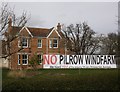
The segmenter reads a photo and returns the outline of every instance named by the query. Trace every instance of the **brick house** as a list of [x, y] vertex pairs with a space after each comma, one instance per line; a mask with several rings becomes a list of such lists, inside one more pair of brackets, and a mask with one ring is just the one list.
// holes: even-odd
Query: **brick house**
[[40, 61], [39, 60], [40, 64], [39, 63], [38, 68], [42, 68], [42, 55], [45, 54], [63, 54], [67, 53], [65, 51], [65, 44], [64, 46], [65, 41], [63, 33], [61, 31], [61, 27], [60, 23], [55, 27], [49, 29], [45, 28], [35, 28], [29, 27], [23, 26], [25, 27], [20, 27], [12, 26], [12, 22], [11, 20], [9, 21], [8, 32], [10, 34], [12, 34], [12, 36], [16, 36], [16, 38], [12, 41], [10, 45], [11, 49], [10, 50], [11, 52], [15, 52], [19, 50], [22, 46], [22, 50], [20, 50], [20, 51], [16, 53], [11, 55], [9, 61], [10, 61], [9, 64], [9, 68], [12, 69], [31, 68], [31, 67], [29, 63], [29, 62], [31, 58], [34, 54], [37, 54], [38, 57]]

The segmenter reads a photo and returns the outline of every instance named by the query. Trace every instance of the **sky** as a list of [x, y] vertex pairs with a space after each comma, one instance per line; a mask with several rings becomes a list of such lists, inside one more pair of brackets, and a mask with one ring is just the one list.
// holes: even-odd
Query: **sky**
[[100, 34], [106, 34], [110, 32], [117, 32], [118, 26], [117, 22], [118, 20], [118, 3], [116, 2], [9, 2], [10, 7], [15, 7], [14, 10], [17, 16], [20, 16], [23, 10], [27, 11], [28, 14], [31, 14], [31, 17], [29, 21], [28, 22], [27, 26], [35, 27], [50, 28], [56, 26], [58, 22], [59, 23], [63, 24], [67, 26], [71, 24], [73, 24], [80, 23], [85, 21], [91, 28], [92, 29], [96, 32]]

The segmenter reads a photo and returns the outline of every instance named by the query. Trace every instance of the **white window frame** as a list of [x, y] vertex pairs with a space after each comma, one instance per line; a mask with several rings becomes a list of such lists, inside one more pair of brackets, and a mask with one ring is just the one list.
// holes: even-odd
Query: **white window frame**
[[[52, 38], [54, 39], [49, 39], [49, 48], [58, 48], [58, 39], [56, 38]], [[54, 47], [53, 44], [54, 40], [57, 40], [57, 47]]]
[[[38, 39], [38, 44], [37, 45], [38, 45], [38, 48], [42, 48], [42, 39]], [[41, 44], [41, 47], [39, 47], [39, 45], [38, 44]], [[41, 40], [41, 43], [39, 43], [39, 40]]]
[[[28, 65], [28, 54], [22, 54], [22, 55], [27, 55], [27, 59], [23, 59], [23, 56], [22, 57], [22, 65]], [[27, 63], [25, 64], [23, 64], [23, 60], [27, 60]]]
[[54, 40], [57, 40], [57, 47], [54, 47], [53, 44], [53, 43], [52, 44], [53, 48], [59, 48], [58, 47], [58, 39], [53, 39], [53, 41], [51, 41], [54, 42]]
[[19, 61], [20, 63], [21, 61], [21, 56], [22, 55], [18, 54], [18, 65], [20, 65]]
[[49, 39], [49, 48], [52, 48], [52, 39]]
[[20, 46], [21, 43], [20, 42], [22, 41], [18, 40], [18, 46], [20, 49], [21, 45]]
[[23, 38], [27, 39], [27, 46], [22, 46], [22, 43], [24, 43], [19, 40], [18, 41], [18, 45], [19, 49], [20, 47], [24, 48], [28, 48], [28, 38], [24, 37], [20, 39], [24, 39]]

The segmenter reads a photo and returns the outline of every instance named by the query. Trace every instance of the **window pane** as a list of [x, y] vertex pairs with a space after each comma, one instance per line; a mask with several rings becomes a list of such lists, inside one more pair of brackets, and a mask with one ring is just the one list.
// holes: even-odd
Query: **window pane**
[[25, 59], [27, 59], [27, 55], [24, 55]]
[[23, 60], [22, 64], [23, 62], [23, 64], [27, 64], [27, 60]]
[[26, 54], [25, 54], [23, 55], [22, 56], [22, 64], [27, 64], [27, 61], [28, 59]]
[[23, 64], [27, 64], [27, 60], [23, 60], [22, 62]]
[[20, 55], [18, 55], [18, 64], [20, 64]]
[[38, 44], [38, 47], [41, 47], [41, 44]]
[[22, 46], [27, 46], [27, 43], [22, 43]]
[[27, 38], [22, 38], [22, 46], [27, 46]]
[[41, 39], [38, 39], [38, 43], [41, 43]]
[[38, 55], [37, 54], [39, 63], [43, 62], [42, 61], [42, 55]]
[[20, 59], [20, 55], [18, 55], [18, 59]]
[[26, 38], [21, 39], [24, 41], [22, 42], [26, 41]]
[[57, 44], [53, 44], [53, 47], [57, 47]]
[[54, 45], [56, 42], [57, 44], [57, 40], [53, 40]]
[[18, 60], [18, 64], [20, 64], [20, 60]]
[[24, 59], [24, 55], [22, 55], [22, 59]]

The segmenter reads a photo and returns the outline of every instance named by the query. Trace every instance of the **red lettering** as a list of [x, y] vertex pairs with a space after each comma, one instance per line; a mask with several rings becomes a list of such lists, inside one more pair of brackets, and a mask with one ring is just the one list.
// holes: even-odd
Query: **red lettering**
[[[55, 64], [57, 62], [57, 58], [56, 55], [52, 55], [51, 58], [51, 64]], [[54, 57], [54, 62], [53, 60]]]
[[56, 55], [45, 55], [47, 54], [43, 55], [43, 64], [55, 64], [57, 62], [57, 58]]
[[49, 55], [43, 55], [43, 64], [49, 64]]

